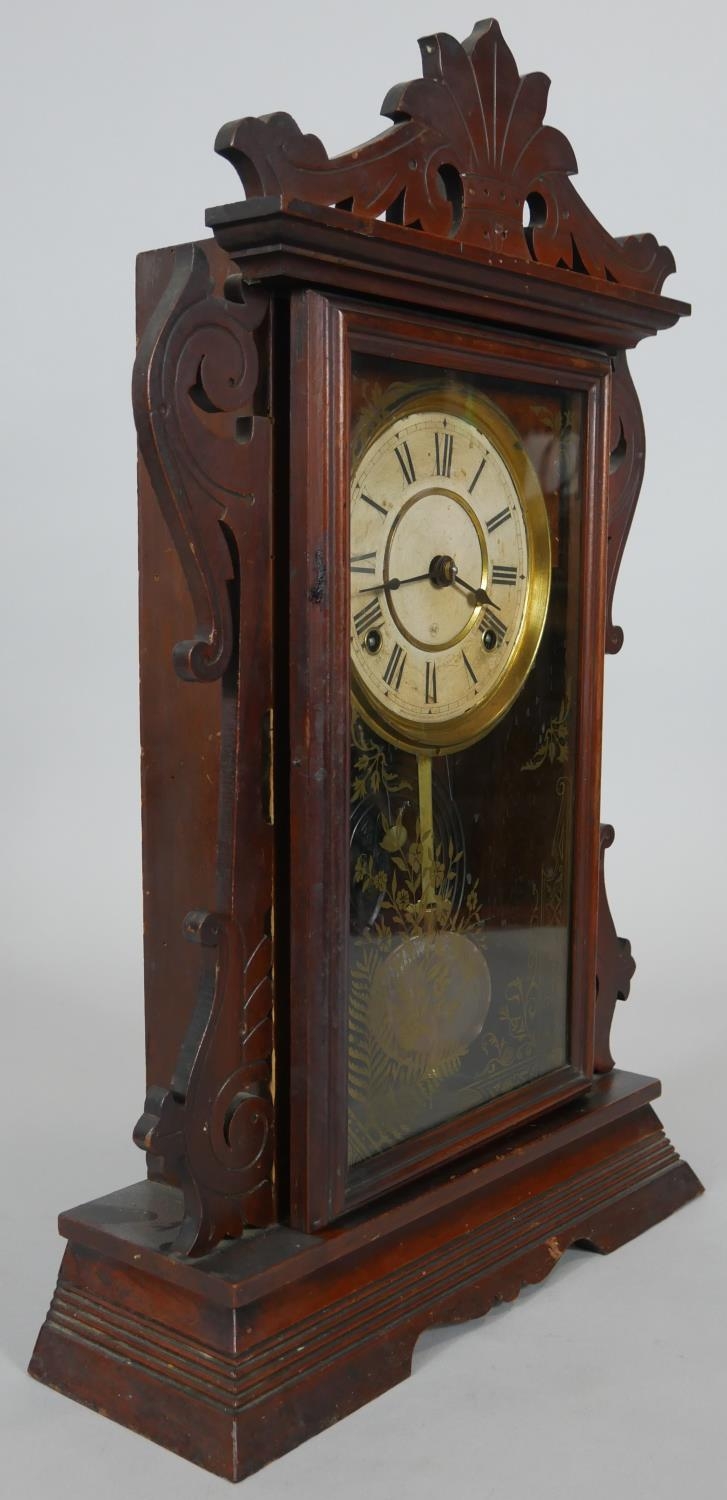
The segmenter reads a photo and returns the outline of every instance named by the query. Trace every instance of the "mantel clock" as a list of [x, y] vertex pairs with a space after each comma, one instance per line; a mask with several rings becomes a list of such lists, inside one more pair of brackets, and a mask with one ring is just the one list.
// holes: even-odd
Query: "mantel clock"
[[387, 132], [335, 159], [285, 113], [223, 125], [215, 147], [239, 173], [247, 199], [207, 211], [213, 238], [140, 256], [137, 275], [138, 345], [132, 394], [139, 438], [141, 709], [148, 1094], [134, 1136], [148, 1158], [148, 1179], [60, 1217], [69, 1248], [30, 1369], [38, 1378], [219, 1473], [239, 1479], [406, 1376], [417, 1334], [433, 1324], [476, 1315], [545, 1275], [571, 1244], [607, 1252], [669, 1214], [701, 1189], [652, 1112], [658, 1082], [614, 1069], [608, 1036], [617, 999], [626, 999], [634, 966], [628, 942], [616, 936], [603, 885], [603, 858], [614, 832], [599, 822], [603, 656], [622, 645], [610, 606], [642, 475], [645, 439], [626, 352], [690, 310], [660, 293], [674, 260], [651, 235], [612, 239], [573, 189], [574, 155], [564, 135], [543, 122], [549, 80], [520, 74], [494, 20], [460, 43], [444, 33], [422, 41], [423, 77], [386, 95]]

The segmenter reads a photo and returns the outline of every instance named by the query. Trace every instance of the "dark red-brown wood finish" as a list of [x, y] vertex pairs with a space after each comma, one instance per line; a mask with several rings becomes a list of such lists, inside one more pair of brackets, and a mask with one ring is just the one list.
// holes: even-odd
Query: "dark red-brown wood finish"
[[[615, 241], [592, 216], [570, 183], [576, 162], [566, 137], [543, 122], [549, 80], [539, 73], [521, 79], [495, 21], [487, 21], [462, 44], [443, 34], [421, 42], [424, 77], [386, 95], [391, 130], [335, 160], [285, 114], [223, 126], [216, 147], [239, 170], [249, 201], [208, 211], [214, 240], [140, 256], [137, 286], [139, 344], [133, 385], [139, 447], [142, 780], [148, 1095], [135, 1137], [148, 1155], [149, 1180], [61, 1217], [68, 1244], [57, 1291], [30, 1365], [33, 1375], [217, 1472], [237, 1480], [406, 1376], [422, 1328], [475, 1315], [544, 1276], [573, 1242], [608, 1252], [702, 1190], [666, 1140], [651, 1107], [658, 1083], [613, 1070], [609, 1034], [617, 997], [626, 998], [634, 964], [609, 915], [602, 861], [613, 831], [600, 825], [600, 756], [604, 653], [622, 645], [611, 611], [616, 580], [644, 469], [643, 424], [624, 352], [689, 311], [659, 294], [673, 257], [649, 235]], [[565, 1068], [346, 1171], [344, 1083], [349, 681], [347, 610], [348, 377], [352, 350], [415, 355], [419, 363], [547, 382], [584, 393], [588, 411], [582, 489], [583, 526], [569, 1062]]]
[[513, 258], [533, 266], [565, 268], [598, 280], [655, 293], [675, 267], [672, 254], [649, 234], [614, 240], [592, 215], [568, 179], [578, 169], [571, 145], [562, 133], [543, 123], [550, 81], [543, 73], [521, 76], [496, 20], [480, 21], [462, 45], [445, 33], [420, 41], [424, 77], [389, 90], [380, 112], [395, 121], [392, 128], [361, 147], [331, 161], [317, 137], [303, 134], [287, 113], [232, 122], [219, 130], [215, 149], [235, 166], [249, 199], [276, 198], [283, 208], [302, 203], [339, 206], [371, 222], [382, 218], [466, 248], [488, 249], [498, 260]]
[[[272, 1022], [273, 789], [265, 783], [273, 710], [271, 651], [272, 602], [271, 420], [266, 385], [266, 341], [262, 333], [262, 372], [257, 340], [270, 315], [267, 295], [243, 291], [238, 276], [227, 277], [222, 297], [213, 295], [213, 275], [203, 251], [192, 245], [176, 251], [168, 285], [140, 339], [133, 386], [140, 452], [184, 571], [195, 614], [194, 637], [173, 643], [172, 658], [178, 677], [192, 684], [219, 683], [217, 722], [208, 741], [218, 744], [214, 872], [215, 910], [197, 908], [183, 914], [182, 932], [203, 951], [197, 999], [181, 1042], [168, 1087], [151, 1087], [134, 1138], [156, 1161], [156, 1170], [182, 1183], [187, 1210], [177, 1249], [197, 1252], [250, 1224], [269, 1223], [274, 1217], [273, 1189]], [[185, 744], [171, 743], [163, 721], [152, 720], [150, 750], [184, 759]], [[156, 716], [169, 695], [163, 691], [159, 702], [144, 707]], [[258, 878], [249, 881], [244, 872], [253, 860]], [[152, 581], [142, 558], [142, 576], [147, 590]]]
[[698, 1181], [667, 1140], [649, 1102], [660, 1093], [657, 1081], [612, 1070], [580, 1099], [403, 1194], [312, 1236], [279, 1225], [258, 1236], [239, 1238], [198, 1259], [177, 1257], [168, 1250], [183, 1211], [180, 1194], [165, 1184], [143, 1182], [61, 1216], [60, 1228], [68, 1243], [55, 1295], [30, 1365], [36, 1378], [222, 1476], [240, 1480], [407, 1377], [417, 1336], [428, 1327], [477, 1317], [548, 1275], [571, 1244], [608, 1253], [666, 1217], [701, 1191]]

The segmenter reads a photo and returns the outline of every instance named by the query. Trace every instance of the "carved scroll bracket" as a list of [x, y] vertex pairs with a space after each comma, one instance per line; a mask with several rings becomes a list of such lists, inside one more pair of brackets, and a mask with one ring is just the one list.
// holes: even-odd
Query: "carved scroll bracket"
[[481, 20], [462, 44], [444, 32], [420, 40], [423, 77], [391, 88], [380, 111], [394, 122], [390, 129], [354, 150], [330, 159], [318, 137], [303, 134], [289, 114], [280, 113], [230, 122], [219, 129], [215, 149], [234, 165], [248, 197], [274, 196], [287, 205], [297, 200], [343, 209], [370, 220], [378, 218], [534, 266], [560, 267], [592, 279], [646, 292], [657, 292], [675, 267], [673, 256], [649, 234], [613, 239], [589, 210], [569, 180], [578, 167], [567, 137], [544, 122], [550, 80], [540, 72], [521, 77], [496, 20]]
[[200, 1254], [224, 1237], [239, 1235], [247, 1224], [268, 1224], [273, 1217], [272, 1174], [273, 1103], [270, 1094], [270, 1056], [272, 1049], [271, 938], [267, 931], [247, 959], [235, 924], [220, 915], [192, 911], [184, 921], [185, 936], [202, 946], [206, 959], [197, 1004], [170, 1088], [151, 1088], [133, 1135], [137, 1146], [163, 1160], [166, 1171], [182, 1183], [185, 1213], [174, 1246], [175, 1254]]
[[239, 276], [232, 276], [225, 287], [239, 300], [211, 296], [213, 282], [205, 255], [196, 245], [178, 248], [172, 276], [155, 314], [141, 338], [134, 368], [132, 394], [140, 449], [182, 563], [197, 617], [196, 637], [174, 646], [174, 664], [180, 677], [205, 682], [221, 676], [230, 660], [233, 638], [228, 586], [234, 570], [221, 524], [229, 505], [255, 488], [256, 477], [267, 461], [267, 436], [252, 413], [252, 401], [258, 382], [259, 366], [255, 335], [266, 313], [267, 298], [244, 287]]
[[[184, 920], [184, 934], [202, 948], [202, 962], [196, 1002], [170, 1086], [151, 1088], [133, 1137], [138, 1145], [161, 1162], [164, 1175], [184, 1189], [184, 1215], [173, 1247], [175, 1254], [198, 1254], [249, 1225], [264, 1226], [274, 1219], [272, 1063], [272, 828], [260, 797], [264, 728], [272, 708], [271, 605], [272, 506], [271, 493], [271, 432], [258, 343], [268, 303], [265, 294], [249, 290], [236, 273], [226, 279], [223, 297], [213, 294], [214, 282], [205, 253], [194, 245], [176, 250], [171, 279], [140, 342], [134, 373], [133, 394], [140, 449], [183, 567], [196, 616], [196, 635], [173, 648], [174, 666], [180, 677], [197, 683], [220, 679], [220, 766], [215, 871], [220, 913], [192, 912]], [[241, 726], [260, 726], [260, 740], [250, 733], [242, 755]], [[244, 878], [252, 861], [256, 880]]]
[[606, 893], [604, 872], [605, 852], [614, 842], [614, 828], [609, 825], [600, 825], [600, 867], [596, 999], [595, 1052], [594, 1066], [596, 1072], [609, 1072], [615, 1065], [610, 1049], [610, 1033], [617, 1000], [628, 999], [631, 981], [636, 967], [628, 940], [617, 936]]
[[623, 630], [612, 622], [613, 601], [620, 565], [642, 484], [645, 461], [645, 434], [641, 409], [625, 356], [623, 352], [613, 359], [610, 469], [608, 489], [607, 592], [606, 653], [616, 654], [623, 644]]

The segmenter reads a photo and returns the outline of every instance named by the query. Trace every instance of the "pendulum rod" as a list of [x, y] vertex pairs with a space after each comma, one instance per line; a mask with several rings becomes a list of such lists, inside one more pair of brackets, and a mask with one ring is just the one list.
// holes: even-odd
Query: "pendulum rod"
[[424, 913], [433, 911], [436, 896], [432, 782], [432, 758], [421, 754], [417, 758], [421, 857], [421, 897]]

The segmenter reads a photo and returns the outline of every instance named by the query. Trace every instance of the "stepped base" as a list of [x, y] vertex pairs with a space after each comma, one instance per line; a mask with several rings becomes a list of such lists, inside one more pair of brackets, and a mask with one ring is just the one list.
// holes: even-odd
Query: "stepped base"
[[169, 1187], [145, 1181], [60, 1216], [60, 1229], [68, 1242], [56, 1292], [29, 1366], [32, 1376], [220, 1475], [238, 1481], [407, 1377], [418, 1334], [430, 1327], [476, 1317], [547, 1275], [570, 1245], [609, 1252], [663, 1219], [703, 1190], [694, 1173], [675, 1153], [649, 1103], [661, 1091], [657, 1081], [616, 1071], [597, 1080], [587, 1095], [440, 1175], [312, 1237], [279, 1226], [224, 1245], [194, 1262], [174, 1259], [168, 1249], [181, 1216], [180, 1195]]

